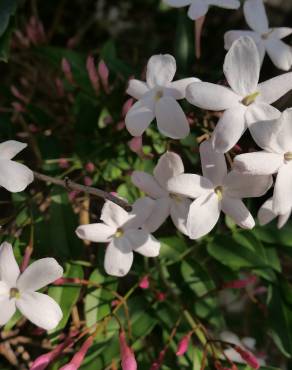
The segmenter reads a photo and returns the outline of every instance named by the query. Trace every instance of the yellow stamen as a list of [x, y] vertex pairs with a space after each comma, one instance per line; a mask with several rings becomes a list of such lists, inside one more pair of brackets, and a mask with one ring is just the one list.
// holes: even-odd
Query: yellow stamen
[[242, 100], [242, 104], [246, 106], [248, 106], [252, 104], [255, 100], [258, 95], [260, 95], [259, 91], [254, 93], [247, 96]]
[[11, 288], [10, 291], [10, 299], [15, 298], [17, 299], [20, 298], [20, 293], [18, 289], [16, 288]]
[[215, 194], [219, 197], [217, 198], [221, 201], [223, 198], [223, 187], [221, 186], [217, 186], [214, 191], [215, 191]]
[[123, 230], [119, 228], [119, 230], [118, 228], [115, 234], [115, 237], [118, 238], [122, 237], [124, 235], [124, 231]]
[[177, 203], [181, 203], [182, 201], [182, 197], [181, 197], [176, 194], [170, 194], [170, 198], [171, 198], [177, 202]]
[[163, 97], [163, 91], [159, 90], [159, 92], [158, 90], [155, 96], [155, 100], [157, 101], [161, 98]]
[[291, 161], [292, 159], [292, 152], [288, 152], [284, 154], [284, 159], [287, 161]]

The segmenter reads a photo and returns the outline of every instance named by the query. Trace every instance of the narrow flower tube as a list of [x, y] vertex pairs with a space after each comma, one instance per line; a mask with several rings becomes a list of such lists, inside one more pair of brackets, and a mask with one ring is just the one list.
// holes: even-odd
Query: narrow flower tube
[[137, 364], [133, 350], [129, 347], [126, 341], [126, 339], [125, 332], [122, 330], [119, 335], [120, 348], [121, 362], [122, 370], [137, 370]]
[[192, 333], [190, 332], [182, 338], [178, 345], [177, 351], [176, 354], [178, 356], [183, 356], [187, 351], [189, 346], [191, 335]]
[[93, 56], [90, 55], [87, 57], [86, 66], [89, 78], [93, 88], [98, 95], [100, 87], [99, 78], [96, 69]]
[[88, 350], [92, 344], [93, 342], [93, 337], [91, 336], [83, 343], [79, 351], [75, 354], [70, 362], [59, 369], [62, 370], [75, 370], [79, 369], [85, 357]]
[[98, 65], [98, 72], [101, 79], [101, 82], [104, 89], [106, 93], [109, 93], [110, 89], [109, 82], [109, 71], [107, 66], [103, 60], [101, 60]]
[[260, 365], [256, 357], [250, 352], [236, 345], [234, 347], [235, 350], [250, 367], [257, 370], [258, 368], [259, 370]]
[[61, 63], [62, 69], [63, 72], [65, 76], [69, 83], [71, 83], [73, 86], [75, 83], [72, 72], [71, 66], [69, 62], [66, 58], [63, 58]]

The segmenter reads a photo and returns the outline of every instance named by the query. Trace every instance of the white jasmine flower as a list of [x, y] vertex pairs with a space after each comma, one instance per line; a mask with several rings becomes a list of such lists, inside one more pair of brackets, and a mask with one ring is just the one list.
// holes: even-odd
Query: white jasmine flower
[[173, 7], [179, 8], [182, 7], [189, 6], [188, 13], [189, 19], [196, 20], [201, 17], [206, 15], [210, 6], [216, 6], [228, 9], [238, 9], [240, 6], [240, 2], [237, 0], [164, 0], [165, 3]]
[[139, 171], [134, 171], [132, 175], [132, 182], [144, 192], [155, 200], [155, 205], [151, 214], [144, 225], [146, 229], [152, 232], [156, 231], [166, 219], [170, 215], [175, 225], [182, 233], [187, 234], [186, 225], [186, 221], [189, 208], [191, 202], [189, 199], [172, 194], [167, 189], [167, 183], [170, 179], [183, 173], [184, 171], [184, 166], [180, 157], [180, 156], [172, 152], [168, 152], [161, 156], [153, 172], [153, 176], [147, 173]]
[[258, 84], [260, 71], [260, 60], [256, 45], [252, 39], [248, 37], [243, 37], [233, 43], [225, 58], [224, 67], [224, 73], [229, 84], [230, 88], [206, 82], [200, 82], [192, 83], [187, 89], [186, 98], [190, 103], [203, 109], [218, 111], [225, 110], [212, 135], [212, 143], [216, 151], [221, 152], [227, 152], [236, 144], [247, 128], [257, 121], [274, 119], [280, 117], [280, 112], [275, 108], [271, 104], [280, 98], [292, 88], [292, 73], [287, 73]]
[[15, 156], [27, 146], [27, 144], [12, 140], [10, 140], [0, 144], [0, 186], [11, 192], [19, 192], [24, 190], [33, 180], [33, 172], [29, 168], [22, 164], [21, 164], [11, 160]]
[[188, 78], [172, 82], [176, 71], [176, 62], [173, 56], [167, 54], [165, 55], [156, 55], [151, 57], [148, 61], [146, 83], [135, 79], [130, 80], [129, 86], [127, 92], [131, 96], [138, 100], [128, 112], [125, 119], [126, 126], [131, 135], [140, 137], [155, 117], [157, 122], [158, 128], [161, 133], [173, 139], [180, 139], [186, 137], [190, 131], [187, 119], [180, 105], [176, 100], [185, 98], [185, 92], [186, 88], [189, 84], [200, 80], [196, 78]]
[[246, 21], [252, 31], [238, 30], [240, 31], [229, 31], [224, 35], [225, 43], [225, 47], [228, 51], [234, 41], [243, 36], [250, 36], [255, 42], [259, 51], [261, 63], [262, 63], [266, 52], [267, 53], [276, 67], [283, 70], [290, 70], [292, 63], [292, 51], [291, 47], [283, 42], [282, 39], [288, 36], [292, 33], [292, 28], [285, 27], [271, 28], [269, 26], [268, 20], [264, 5], [262, 0], [245, 0], [243, 8]]
[[273, 210], [273, 198], [270, 198], [262, 205], [258, 213], [258, 217], [260, 225], [262, 226], [267, 224], [273, 220], [274, 219], [278, 217], [277, 227], [280, 229], [286, 224], [290, 217], [292, 210], [292, 208], [286, 213], [282, 215], [280, 214], [276, 214]]
[[224, 155], [214, 151], [210, 142], [205, 140], [200, 146], [200, 153], [203, 175], [203, 177], [195, 174], [182, 174], [168, 181], [168, 190], [174, 193], [195, 199], [191, 204], [187, 221], [187, 227], [188, 233], [191, 239], [196, 239], [205, 235], [213, 229], [217, 222], [222, 211], [227, 215], [238, 225], [243, 228], [249, 229], [253, 228], [255, 223], [252, 216], [240, 198], [257, 197], [262, 195], [268, 190], [272, 183], [272, 176], [252, 176], [239, 174], [233, 171], [227, 173], [227, 167]]
[[291, 211], [292, 203], [292, 107], [283, 112], [280, 119], [264, 122], [258, 122], [253, 129], [253, 135], [256, 142], [263, 150], [258, 152], [241, 154], [234, 159], [234, 169], [245, 173], [265, 175], [278, 173], [274, 188], [273, 205], [273, 212], [277, 215], [284, 215]]
[[63, 273], [62, 267], [52, 258], [44, 258], [34, 262], [21, 274], [14, 256], [11, 244], [5, 242], [0, 245], [0, 325], [4, 325], [8, 322], [15, 312], [16, 308], [29, 320], [36, 325], [46, 330], [51, 330], [55, 328], [62, 318], [63, 314], [58, 304], [48, 295], [36, 292], [38, 290], [62, 277]]
[[94, 242], [100, 242], [109, 243], [106, 250], [104, 266], [107, 273], [114, 276], [125, 276], [129, 271], [133, 262], [133, 251], [148, 257], [155, 257], [159, 255], [160, 245], [159, 241], [154, 238], [149, 232], [142, 228], [146, 220], [152, 212], [155, 202], [149, 198], [145, 197], [137, 200], [133, 205], [132, 212], [129, 213], [114, 203], [109, 201], [106, 202], [102, 210], [101, 219], [104, 223], [98, 223], [79, 226], [76, 230], [76, 233], [79, 238], [88, 240]]

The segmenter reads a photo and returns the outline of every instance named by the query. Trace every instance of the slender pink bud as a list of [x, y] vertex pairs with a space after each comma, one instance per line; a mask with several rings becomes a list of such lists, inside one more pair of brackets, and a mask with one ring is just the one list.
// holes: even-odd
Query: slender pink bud
[[30, 103], [29, 102], [29, 99], [25, 96], [13, 85], [12, 85], [10, 89], [11, 89], [12, 94], [18, 99], [25, 103], [26, 104]]
[[60, 158], [58, 161], [58, 164], [60, 168], [65, 169], [69, 168], [69, 164], [68, 160], [64, 158]]
[[64, 86], [62, 81], [60, 80], [62, 79], [56, 78], [55, 83], [56, 88], [58, 96], [58, 97], [62, 97], [61, 98], [65, 96]]
[[61, 64], [63, 72], [65, 76], [69, 83], [71, 83], [73, 86], [75, 83], [72, 72], [70, 63], [69, 62], [66, 58], [63, 58]]
[[176, 354], [178, 356], [183, 356], [187, 351], [189, 346], [190, 340], [192, 333], [189, 333], [183, 337], [179, 343], [178, 346]]
[[139, 287], [142, 289], [148, 289], [150, 284], [149, 280], [149, 276], [147, 275], [145, 276], [141, 279], [139, 283]]
[[94, 163], [90, 162], [88, 162], [87, 164], [86, 162], [85, 168], [87, 172], [92, 173], [95, 171], [95, 167]]
[[239, 354], [246, 363], [252, 368], [257, 370], [258, 368], [259, 370], [260, 365], [256, 357], [250, 352], [236, 345], [234, 347], [235, 351], [239, 353]]
[[133, 137], [128, 143], [129, 148], [135, 153], [142, 154], [142, 136], [136, 136], [138, 137]]
[[130, 110], [134, 103], [134, 99], [133, 98], [129, 98], [123, 105], [122, 110], [122, 117], [125, 118], [129, 110]]
[[257, 281], [257, 277], [254, 275], [253, 275], [246, 279], [235, 280], [224, 283], [222, 287], [224, 289], [228, 288], [239, 289], [245, 288], [247, 286], [256, 282]]
[[91, 336], [83, 343], [80, 349], [73, 357], [71, 361], [67, 364], [60, 368], [60, 370], [75, 370], [79, 369], [86, 355], [88, 350], [92, 344], [93, 342], [93, 337]]
[[11, 104], [14, 110], [18, 113], [22, 113], [26, 112], [26, 109], [25, 108], [21, 103], [17, 102], [12, 102]]
[[122, 329], [119, 335], [120, 349], [121, 362], [122, 370], [137, 370], [137, 364], [133, 350], [129, 347], [126, 341], [126, 338], [125, 333]]
[[90, 56], [87, 57], [86, 66], [87, 70], [91, 84], [97, 95], [99, 93], [100, 87], [99, 79], [95, 65], [93, 56], [88, 55]]
[[57, 286], [59, 285], [63, 285], [67, 283], [73, 283], [77, 284], [81, 282], [80, 279], [76, 278], [60, 278], [55, 281], [54, 282], [53, 284]]
[[108, 93], [110, 92], [109, 81], [109, 71], [107, 66], [103, 60], [101, 60], [98, 65], [98, 73], [101, 79], [101, 82], [104, 89], [106, 93]]
[[165, 350], [161, 350], [163, 351], [160, 351], [158, 359], [155, 360], [152, 364], [150, 370], [159, 370], [161, 367], [163, 363], [165, 355]]
[[84, 184], [87, 186], [91, 186], [93, 184], [93, 180], [88, 176], [85, 176], [84, 179]]

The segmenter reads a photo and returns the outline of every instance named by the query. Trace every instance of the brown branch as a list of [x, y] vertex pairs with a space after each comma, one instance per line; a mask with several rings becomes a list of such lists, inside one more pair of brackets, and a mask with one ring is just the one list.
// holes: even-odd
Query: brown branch
[[45, 175], [34, 171], [35, 178], [39, 180], [61, 186], [68, 190], [74, 190], [85, 193], [89, 194], [111, 201], [124, 209], [128, 212], [132, 211], [132, 206], [128, 203], [121, 199], [109, 193], [99, 189], [79, 184], [72, 181], [68, 178], [65, 178], [64, 180]]

